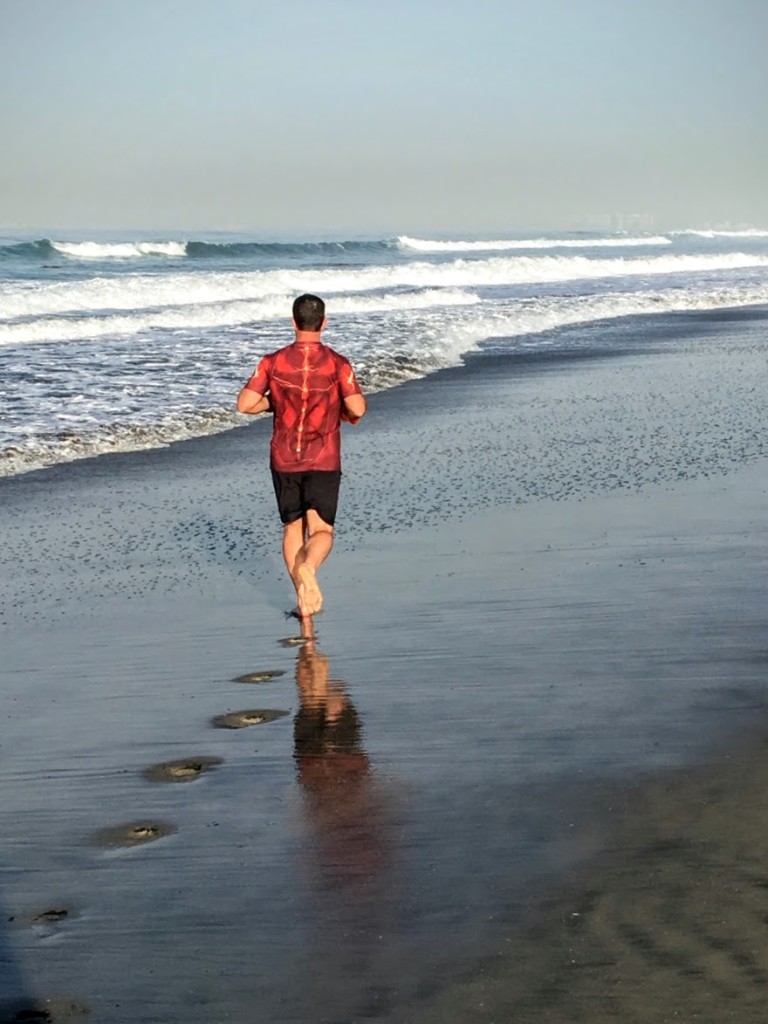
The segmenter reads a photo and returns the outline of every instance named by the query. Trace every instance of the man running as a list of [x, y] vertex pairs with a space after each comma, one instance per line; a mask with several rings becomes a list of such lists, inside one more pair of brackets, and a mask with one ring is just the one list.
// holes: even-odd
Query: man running
[[303, 618], [319, 612], [324, 601], [315, 572], [331, 552], [341, 473], [340, 448], [340, 421], [356, 424], [366, 411], [366, 404], [349, 361], [320, 341], [326, 322], [324, 301], [314, 295], [304, 294], [293, 303], [294, 342], [264, 357], [237, 397], [237, 408], [240, 413], [254, 414], [271, 409], [275, 415], [270, 451], [270, 466], [280, 516], [284, 527], [282, 551], [286, 567], [296, 590], [299, 614]]

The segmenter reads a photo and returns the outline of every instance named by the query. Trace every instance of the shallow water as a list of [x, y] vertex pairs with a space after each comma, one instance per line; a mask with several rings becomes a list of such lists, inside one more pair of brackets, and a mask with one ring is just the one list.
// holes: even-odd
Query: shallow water
[[491, 348], [504, 353], [548, 353], [565, 342], [578, 351], [578, 332], [563, 332], [570, 325], [597, 325], [630, 316], [750, 306], [768, 301], [768, 231], [712, 232], [684, 231], [666, 235], [586, 233], [484, 240], [377, 239], [271, 243], [245, 237], [154, 239], [129, 238], [0, 239], [0, 373], [7, 387], [0, 399], [0, 476], [93, 455], [151, 448], [229, 428], [243, 421], [233, 410], [234, 396], [263, 354], [291, 341], [290, 306], [296, 295], [309, 290], [328, 298], [330, 318], [326, 341], [349, 356], [365, 389], [374, 392], [460, 364], [466, 355]]

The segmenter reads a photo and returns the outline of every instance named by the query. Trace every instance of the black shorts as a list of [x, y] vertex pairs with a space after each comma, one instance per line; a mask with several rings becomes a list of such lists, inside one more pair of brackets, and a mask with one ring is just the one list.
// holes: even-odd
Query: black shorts
[[337, 507], [341, 475], [341, 470], [328, 471], [320, 470], [293, 473], [289, 472], [280, 472], [272, 469], [271, 473], [281, 521], [288, 524], [302, 518], [309, 509], [315, 510], [322, 520], [330, 526], [334, 525]]

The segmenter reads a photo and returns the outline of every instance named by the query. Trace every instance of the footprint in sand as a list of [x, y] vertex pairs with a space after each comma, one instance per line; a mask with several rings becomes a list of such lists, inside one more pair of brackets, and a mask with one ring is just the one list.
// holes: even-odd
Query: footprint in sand
[[249, 709], [216, 716], [211, 721], [216, 728], [236, 729], [247, 728], [247, 727], [271, 722], [288, 715], [287, 711], [268, 709]]
[[278, 641], [280, 645], [287, 648], [303, 645], [308, 641], [309, 637], [297, 636], [292, 637], [287, 637]]
[[257, 684], [267, 682], [286, 674], [284, 670], [267, 670], [263, 671], [249, 673], [233, 678], [232, 682]]
[[150, 842], [173, 834], [177, 831], [176, 827], [168, 823], [155, 821], [148, 822], [140, 821], [107, 827], [98, 831], [92, 835], [91, 842], [96, 845], [111, 847], [132, 847]]
[[47, 910], [33, 917], [31, 922], [33, 925], [58, 923], [68, 918], [72, 915], [72, 910], [68, 908], [59, 907]]
[[204, 773], [223, 763], [223, 759], [216, 757], [193, 757], [189, 758], [157, 764], [144, 769], [143, 775], [147, 780], [155, 782], [187, 782], [198, 778]]
[[[28, 913], [20, 915], [14, 915], [7, 918], [8, 922], [18, 927], [31, 928], [40, 936], [47, 937], [58, 932], [60, 926], [78, 916], [78, 912], [73, 908], [59, 905], [37, 913]], [[2, 1018], [0, 1018], [0, 1024], [2, 1024]]]
[[70, 908], [62, 907], [55, 907], [36, 915], [31, 919], [30, 924], [33, 931], [39, 938], [49, 938], [60, 933], [72, 919], [78, 916], [77, 912]]

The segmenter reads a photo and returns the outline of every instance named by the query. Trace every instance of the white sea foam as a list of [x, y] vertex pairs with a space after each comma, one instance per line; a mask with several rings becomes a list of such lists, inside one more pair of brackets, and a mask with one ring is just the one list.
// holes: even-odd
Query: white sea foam
[[597, 238], [578, 238], [562, 239], [544, 238], [501, 240], [434, 240], [415, 238], [408, 236], [398, 236], [397, 243], [402, 249], [428, 253], [475, 252], [569, 248], [580, 249], [622, 247], [651, 247], [671, 244], [671, 239], [662, 235], [653, 236], [616, 236]]
[[573, 325], [640, 315], [709, 310], [768, 304], [768, 283], [751, 287], [725, 287], [697, 292], [668, 289], [662, 291], [602, 294], [544, 298], [482, 308], [478, 317], [456, 319], [440, 332], [442, 344], [467, 352], [476, 349], [479, 343], [493, 337], [510, 339], [537, 335]]
[[152, 424], [111, 424], [94, 427], [91, 431], [63, 433], [53, 437], [45, 436], [23, 440], [0, 451], [0, 477], [14, 475], [49, 466], [103, 454], [165, 447], [174, 442], [194, 437], [220, 432], [242, 424], [242, 418], [230, 410], [211, 410], [182, 415]]
[[[230, 408], [235, 386], [222, 371], [222, 357], [244, 368], [269, 347], [275, 347], [275, 337], [254, 338], [250, 344], [244, 340], [222, 353], [215, 339], [204, 342], [190, 354], [184, 341], [175, 342], [155, 364], [151, 356], [158, 351], [154, 337], [135, 343], [147, 346], [146, 353], [136, 353], [143, 371], [174, 366], [175, 409], [169, 409], [167, 385], [150, 377], [132, 378], [124, 367], [122, 373], [123, 387], [115, 390], [114, 364], [90, 365], [89, 397], [73, 396], [67, 406], [86, 405], [81, 414], [63, 417], [57, 411], [58, 431], [45, 430], [42, 422], [30, 438], [30, 423], [0, 454], [0, 476], [98, 454], [162, 446], [177, 440], [226, 429], [239, 421]], [[341, 346], [354, 362], [369, 390], [376, 390], [456, 364], [490, 338], [504, 338], [503, 351], [512, 352], [521, 348], [543, 348], [564, 343], [558, 328], [627, 316], [710, 309], [768, 303], [768, 283], [750, 288], [726, 288], [695, 294], [675, 288], [662, 291], [540, 297], [508, 300], [503, 303], [441, 310], [432, 308], [416, 311], [410, 329], [397, 331], [384, 315], [370, 322], [362, 307], [356, 310], [346, 333], [342, 321]], [[189, 404], [203, 397], [202, 386], [212, 381], [218, 384], [220, 407], [208, 401], [207, 408], [196, 410]], [[130, 421], [138, 394], [141, 421]], [[376, 346], [370, 345], [370, 333], [377, 338]], [[116, 409], [121, 419], [114, 423]]]
[[691, 236], [711, 239], [722, 238], [768, 238], [768, 230], [750, 228], [739, 230], [720, 230], [698, 229], [688, 229], [670, 232], [673, 235]]
[[[4, 324], [0, 322], [0, 346], [82, 340], [135, 335], [154, 330], [185, 331], [245, 325], [258, 321], [285, 319], [290, 303], [285, 293], [254, 301], [235, 301], [224, 303], [205, 303], [142, 311], [123, 315], [92, 315], [85, 317], [51, 317]], [[476, 304], [481, 300], [475, 293], [454, 289], [428, 289], [416, 292], [339, 297], [334, 303], [334, 314], [369, 313]]]
[[51, 247], [65, 256], [81, 259], [94, 260], [118, 258], [122, 259], [143, 256], [170, 256], [177, 257], [186, 255], [186, 243], [173, 241], [124, 242], [116, 243], [100, 243], [91, 241], [76, 243], [51, 241]]
[[[417, 261], [393, 265], [354, 268], [284, 269], [266, 271], [179, 273], [170, 275], [128, 274], [121, 277], [99, 277], [72, 282], [62, 281], [33, 285], [23, 280], [7, 282], [0, 286], [0, 316], [4, 320], [50, 316], [101, 313], [123, 310], [140, 311], [195, 307], [244, 301], [264, 306], [261, 313], [255, 304], [248, 312], [248, 319], [285, 315], [289, 298], [304, 291], [328, 295], [343, 293], [377, 292], [400, 288], [421, 289], [466, 289], [607, 278], [707, 272], [768, 266], [767, 255], [735, 252], [720, 254], [676, 254], [608, 259], [577, 256], [496, 256], [481, 260], [457, 259], [443, 263]], [[42, 332], [29, 335], [29, 340], [40, 340]], [[282, 315], [276, 312], [277, 305], [282, 302]]]

